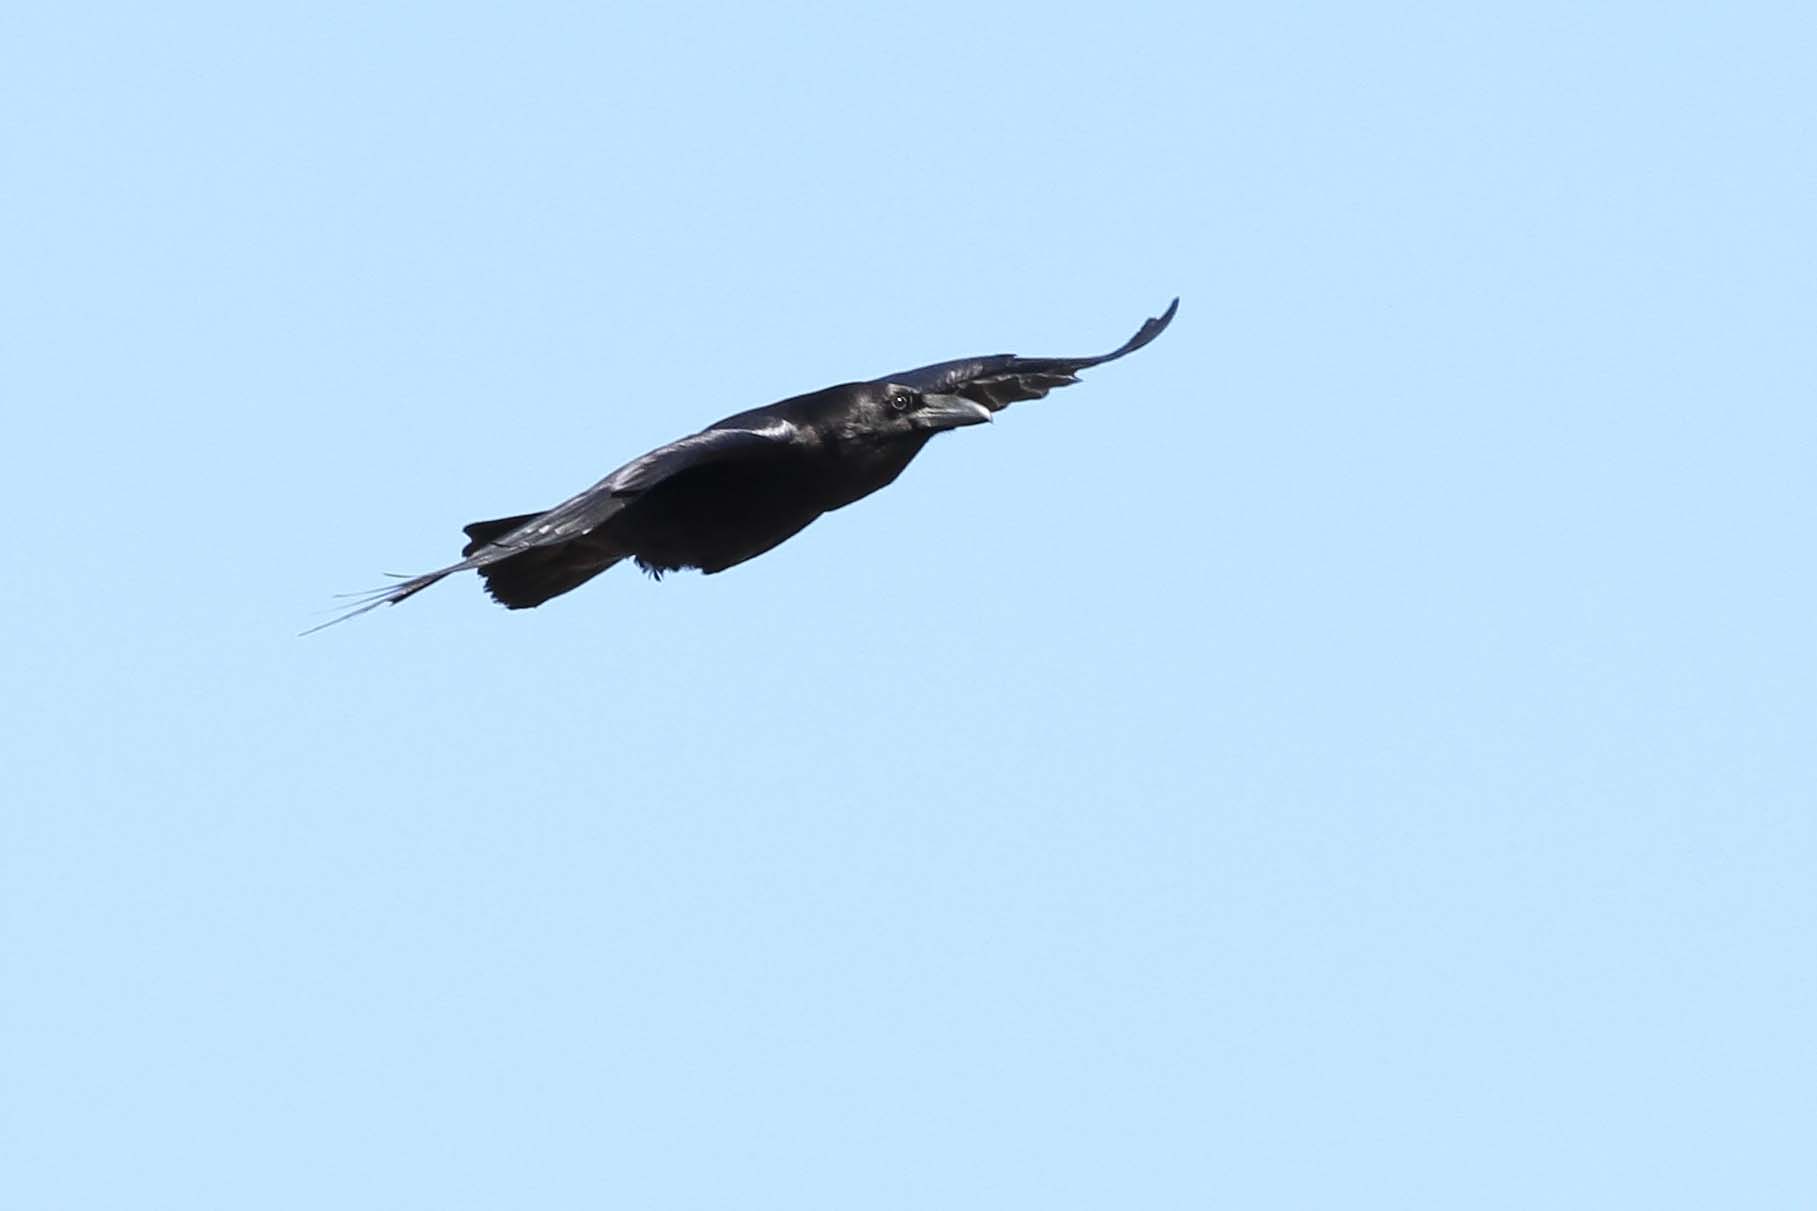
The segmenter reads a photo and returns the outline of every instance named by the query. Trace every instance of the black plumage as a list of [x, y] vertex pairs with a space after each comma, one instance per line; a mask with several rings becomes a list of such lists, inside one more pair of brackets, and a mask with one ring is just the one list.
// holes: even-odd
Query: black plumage
[[732, 416], [629, 462], [583, 492], [546, 511], [471, 523], [461, 561], [369, 593], [334, 623], [384, 604], [394, 604], [459, 571], [478, 570], [492, 596], [510, 609], [530, 608], [577, 587], [626, 558], [655, 575], [687, 567], [714, 574], [772, 549], [824, 514], [864, 497], [893, 481], [932, 437], [947, 430], [988, 421], [994, 412], [1077, 381], [1077, 371], [1125, 356], [1149, 343], [1172, 322], [1178, 299], [1161, 316], [1148, 320], [1125, 344], [1105, 355], [1074, 358], [1025, 358], [1007, 354], [955, 360], [816, 391]]

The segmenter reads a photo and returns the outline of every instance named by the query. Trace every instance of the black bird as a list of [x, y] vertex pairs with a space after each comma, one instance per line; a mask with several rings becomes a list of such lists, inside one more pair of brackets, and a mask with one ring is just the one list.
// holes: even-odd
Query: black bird
[[360, 603], [323, 627], [383, 605], [401, 602], [449, 575], [478, 569], [491, 596], [509, 609], [532, 608], [573, 589], [628, 557], [653, 575], [688, 567], [713, 574], [764, 553], [800, 531], [824, 513], [845, 506], [891, 483], [935, 434], [986, 421], [1013, 402], [1042, 398], [1052, 389], [1076, 382], [1078, 370], [1115, 360], [1147, 345], [1167, 327], [1177, 310], [1177, 298], [1160, 317], [1148, 319], [1126, 343], [1106, 355], [1070, 358], [1024, 358], [1006, 354], [955, 360], [825, 389], [733, 415], [703, 430], [653, 450], [550, 510], [468, 524], [461, 561], [363, 595]]

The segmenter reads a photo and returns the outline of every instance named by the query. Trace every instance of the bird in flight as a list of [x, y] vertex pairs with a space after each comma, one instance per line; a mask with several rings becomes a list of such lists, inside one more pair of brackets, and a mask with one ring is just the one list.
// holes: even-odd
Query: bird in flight
[[1150, 343], [1169, 325], [1177, 309], [1177, 298], [1159, 317], [1148, 319], [1130, 339], [1110, 353], [1092, 357], [1028, 358], [1005, 354], [958, 359], [812, 392], [734, 415], [634, 459], [591, 487], [548, 510], [471, 523], [461, 561], [361, 595], [353, 606], [312, 632], [383, 605], [399, 603], [454, 573], [477, 569], [491, 597], [509, 609], [532, 608], [576, 588], [627, 558], [654, 576], [687, 567], [714, 574], [773, 549], [827, 512], [843, 507], [891, 483], [936, 434], [987, 421], [1011, 403], [1042, 398], [1052, 389], [1077, 382], [1076, 372], [1122, 357]]

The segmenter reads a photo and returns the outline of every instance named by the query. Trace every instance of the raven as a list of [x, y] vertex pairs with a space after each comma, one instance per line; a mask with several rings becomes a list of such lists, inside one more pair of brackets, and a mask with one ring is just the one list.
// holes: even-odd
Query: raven
[[493, 599], [510, 609], [531, 608], [566, 593], [628, 557], [653, 576], [687, 567], [714, 574], [772, 549], [825, 513], [845, 506], [891, 483], [933, 436], [949, 430], [986, 421], [1013, 402], [1042, 398], [1052, 389], [1077, 382], [1077, 371], [1120, 358], [1148, 344], [1169, 325], [1178, 307], [1178, 298], [1116, 350], [1096, 357], [1026, 358], [1005, 354], [956, 360], [828, 388], [734, 415], [628, 462], [588, 489], [549, 510], [471, 523], [461, 561], [359, 596], [359, 603], [315, 631], [382, 605], [399, 603], [451, 574], [477, 569]]

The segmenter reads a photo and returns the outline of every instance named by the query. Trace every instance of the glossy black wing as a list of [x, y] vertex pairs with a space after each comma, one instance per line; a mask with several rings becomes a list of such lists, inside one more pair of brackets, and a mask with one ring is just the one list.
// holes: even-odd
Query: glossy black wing
[[640, 494], [680, 471], [712, 462], [790, 457], [795, 427], [786, 420], [774, 420], [767, 424], [755, 423], [750, 427], [704, 430], [658, 448], [622, 466], [586, 490], [471, 549], [465, 559], [433, 571], [400, 579], [397, 584], [355, 595], [356, 603], [342, 614], [303, 633], [311, 633], [383, 605], [399, 603], [454, 573], [486, 567], [536, 548], [558, 546], [591, 532], [618, 513]]
[[997, 412], [1015, 402], [1043, 398], [1050, 390], [1077, 382], [1077, 371], [1121, 358], [1153, 341], [1171, 322], [1179, 305], [1177, 297], [1159, 317], [1148, 319], [1132, 337], [1117, 349], [1104, 355], [1076, 358], [1029, 358], [1005, 354], [949, 361], [905, 371], [873, 380], [911, 387], [917, 391], [958, 394]]
[[[780, 419], [762, 427], [720, 429], [711, 428], [671, 442], [629, 462], [583, 492], [512, 531], [499, 536], [489, 546], [504, 548], [507, 555], [531, 546], [564, 541], [597, 528], [637, 496], [679, 472], [711, 462], [736, 461], [789, 456], [796, 427]], [[484, 555], [484, 548], [468, 558]]]

